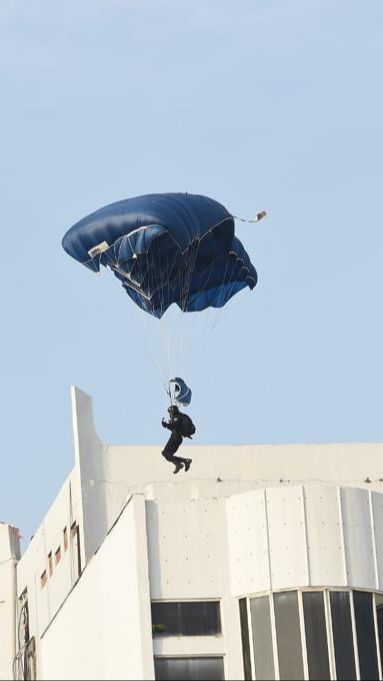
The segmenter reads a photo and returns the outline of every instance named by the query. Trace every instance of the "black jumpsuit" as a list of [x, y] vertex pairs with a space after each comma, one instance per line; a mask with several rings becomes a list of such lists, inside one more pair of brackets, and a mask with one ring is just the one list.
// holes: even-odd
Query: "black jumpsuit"
[[182, 425], [181, 420], [179, 413], [175, 413], [177, 414], [172, 415], [168, 424], [163, 420], [163, 425], [171, 431], [171, 435], [162, 452], [161, 452], [165, 459], [175, 464], [181, 463], [185, 463], [185, 459], [181, 457], [174, 456], [179, 447], [183, 441], [183, 437], [181, 433], [181, 429]]

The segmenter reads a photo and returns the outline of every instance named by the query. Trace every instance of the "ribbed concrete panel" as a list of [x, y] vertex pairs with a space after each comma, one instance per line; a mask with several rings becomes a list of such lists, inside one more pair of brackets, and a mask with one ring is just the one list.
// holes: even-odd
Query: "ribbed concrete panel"
[[328, 487], [322, 486], [314, 487], [305, 487], [305, 502], [309, 571], [309, 580], [310, 586], [336, 585], [341, 586], [346, 585], [346, 580], [341, 521], [340, 510], [339, 489], [335, 486]]
[[263, 489], [253, 492], [237, 495], [227, 501], [227, 518], [230, 571], [233, 594], [238, 595], [255, 592], [270, 590], [270, 579], [267, 528], [265, 505], [265, 493]]
[[303, 494], [302, 486], [293, 487], [271, 488], [266, 491], [270, 552], [272, 589], [277, 589], [308, 585], [307, 549]]
[[344, 548], [345, 552], [348, 586], [367, 589], [376, 589], [376, 583], [372, 532], [369, 494], [367, 490], [347, 488], [341, 488], [341, 505], [343, 521]]
[[371, 500], [373, 523], [374, 527], [375, 549], [376, 560], [377, 578], [378, 582], [377, 589], [381, 591], [383, 590], [383, 494], [376, 492], [371, 492]]

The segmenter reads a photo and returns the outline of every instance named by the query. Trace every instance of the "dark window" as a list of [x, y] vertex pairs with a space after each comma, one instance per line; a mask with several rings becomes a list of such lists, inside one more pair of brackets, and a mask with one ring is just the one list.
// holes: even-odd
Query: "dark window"
[[383, 662], [383, 596], [380, 594], [376, 594], [375, 597], [377, 617], [378, 633], [380, 656], [381, 661]]
[[151, 607], [152, 613], [152, 630], [154, 636], [166, 635], [171, 636], [194, 636], [215, 635], [221, 633], [221, 629], [219, 605], [219, 601], [212, 601], [210, 602], [165, 602], [152, 603]]
[[223, 680], [224, 676], [223, 657], [158, 657], [154, 659], [155, 665], [155, 676], [156, 680], [171, 681], [178, 681], [201, 680], [205, 681], [216, 680]]
[[339, 679], [346, 679], [350, 681], [356, 679], [356, 673], [351, 619], [350, 598], [348, 592], [330, 592], [331, 613], [337, 677]]
[[74, 582], [80, 577], [82, 569], [81, 562], [80, 536], [79, 526], [75, 521], [71, 526], [71, 531], [72, 553], [71, 562], [72, 560], [72, 578]]
[[270, 602], [268, 596], [250, 599], [250, 604], [255, 667], [255, 675], [257, 679], [261, 679], [267, 681], [275, 679], [272, 638], [270, 610]]
[[274, 604], [277, 642], [280, 678], [282, 681], [287, 680], [297, 680], [304, 679], [301, 637], [299, 617], [298, 598], [297, 592], [274, 593]]
[[324, 596], [323, 592], [303, 592], [303, 603], [305, 626], [308, 665], [309, 671], [309, 679], [318, 680], [316, 679], [327, 680], [331, 679], [330, 674], [326, 623], [324, 601]]
[[373, 596], [371, 593], [354, 591], [353, 595], [354, 603], [355, 620], [357, 637], [360, 671], [360, 677], [365, 681], [374, 680], [379, 678], [376, 643], [375, 629], [373, 611]]
[[251, 664], [250, 649], [249, 630], [247, 608], [247, 598], [243, 598], [239, 600], [240, 621], [241, 631], [244, 673], [244, 680], [252, 680]]

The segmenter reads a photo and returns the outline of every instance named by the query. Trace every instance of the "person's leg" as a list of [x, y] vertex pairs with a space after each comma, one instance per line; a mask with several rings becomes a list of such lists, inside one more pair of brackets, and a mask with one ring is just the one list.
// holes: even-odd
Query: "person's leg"
[[[174, 455], [176, 451], [177, 451], [183, 440], [182, 436], [175, 432], [173, 432], [164, 450], [163, 455], [174, 463], [176, 467], [175, 473], [179, 471], [184, 465], [186, 473], [189, 469], [193, 459], [187, 458], [179, 457]], [[169, 450], [171, 452], [171, 456], [169, 459], [168, 457]], [[168, 454], [165, 456], [164, 451]]]
[[[192, 459], [188, 458], [179, 457], [173, 456], [172, 460], [176, 463], [177, 467], [178, 467], [176, 473], [183, 465], [185, 468], [185, 472], [188, 471], [192, 462]], [[182, 436], [179, 435], [177, 440], [176, 443], [176, 449], [174, 450], [176, 452], [183, 440]]]
[[182, 436], [179, 434], [173, 431], [169, 439], [161, 453], [164, 458], [170, 462], [174, 463], [175, 467], [174, 473], [176, 473], [184, 466], [185, 459], [175, 456], [174, 455], [177, 450], [182, 442]]

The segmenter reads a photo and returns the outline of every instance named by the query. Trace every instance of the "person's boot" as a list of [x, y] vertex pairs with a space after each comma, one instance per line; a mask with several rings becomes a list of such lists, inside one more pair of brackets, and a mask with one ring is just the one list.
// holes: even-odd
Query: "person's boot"
[[185, 471], [186, 473], [189, 469], [192, 462], [192, 459], [185, 459]]
[[183, 463], [181, 462], [177, 462], [174, 469], [173, 473], [176, 474], [183, 468]]

